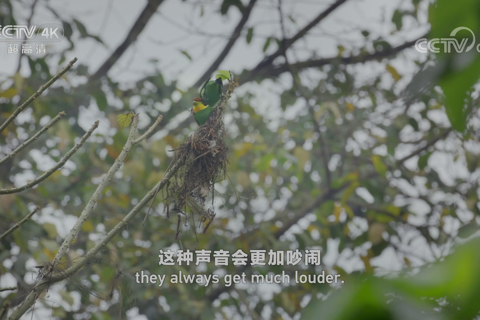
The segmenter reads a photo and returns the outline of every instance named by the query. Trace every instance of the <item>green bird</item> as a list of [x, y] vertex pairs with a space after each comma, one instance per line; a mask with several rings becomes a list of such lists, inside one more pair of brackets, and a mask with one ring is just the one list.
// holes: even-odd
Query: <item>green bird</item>
[[203, 100], [203, 103], [208, 106], [214, 107], [216, 103], [220, 100], [221, 96], [222, 96], [223, 82], [221, 77], [219, 77], [215, 79], [217, 80], [210, 80], [205, 83], [200, 92], [200, 96]]
[[203, 86], [200, 91], [200, 98], [194, 98], [192, 112], [197, 123], [197, 124], [202, 125], [205, 123], [213, 110], [213, 108], [218, 102], [222, 96], [223, 84], [223, 80], [230, 79], [232, 74], [228, 71], [220, 70], [217, 74], [215, 80], [207, 80]]
[[204, 125], [213, 110], [212, 106], [210, 105], [205, 105], [202, 98], [194, 98], [193, 101], [193, 106], [192, 110], [194, 115], [194, 117], [198, 125]]

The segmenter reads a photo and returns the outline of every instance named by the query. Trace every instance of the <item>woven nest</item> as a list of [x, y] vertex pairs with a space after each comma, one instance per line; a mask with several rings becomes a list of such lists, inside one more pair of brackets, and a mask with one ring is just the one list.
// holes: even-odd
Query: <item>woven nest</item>
[[[228, 147], [225, 141], [225, 132], [224, 117], [227, 101], [236, 84], [232, 82], [226, 94], [213, 110], [205, 124], [199, 127], [196, 132], [187, 139], [175, 152], [174, 161], [184, 161], [183, 166], [179, 169], [166, 187], [165, 208], [168, 217], [171, 211], [178, 213], [177, 238], [180, 231], [180, 226], [183, 216], [185, 223], [191, 222], [195, 228], [195, 222], [203, 224], [203, 234], [207, 231], [215, 215], [213, 203], [215, 191], [214, 187], [215, 183], [224, 180], [226, 176], [226, 169], [228, 162]], [[199, 219], [194, 216], [199, 215]]]

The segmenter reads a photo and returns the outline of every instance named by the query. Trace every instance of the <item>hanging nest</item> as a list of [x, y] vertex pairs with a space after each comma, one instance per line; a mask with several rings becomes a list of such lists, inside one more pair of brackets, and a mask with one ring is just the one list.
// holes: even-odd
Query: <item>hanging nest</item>
[[[224, 180], [226, 176], [226, 168], [229, 163], [228, 156], [228, 147], [225, 141], [226, 132], [224, 122], [224, 118], [227, 102], [238, 83], [234, 81], [230, 81], [228, 89], [214, 108], [205, 124], [199, 127], [176, 151], [172, 163], [179, 161], [184, 163], [166, 185], [165, 208], [168, 218], [171, 213], [179, 213], [176, 238], [180, 232], [182, 217], [185, 223], [191, 222], [195, 231], [195, 221], [199, 221], [200, 225], [204, 224], [203, 233], [205, 233], [213, 220], [215, 213], [213, 204], [215, 191], [214, 187], [215, 183]], [[195, 219], [195, 215], [199, 215], [199, 220]], [[207, 198], [211, 198], [211, 205]]]

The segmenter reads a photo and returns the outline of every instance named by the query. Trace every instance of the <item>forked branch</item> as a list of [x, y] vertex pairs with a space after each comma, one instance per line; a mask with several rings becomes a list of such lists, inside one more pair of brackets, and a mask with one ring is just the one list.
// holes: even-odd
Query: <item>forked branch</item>
[[45, 84], [21, 105], [15, 110], [12, 114], [0, 127], [0, 132], [2, 132], [18, 115], [21, 112], [32, 102], [54, 83], [62, 76], [72, 68], [74, 64], [77, 60], [75, 57], [65, 68], [58, 73], [50, 80]]
[[[23, 224], [31, 218], [39, 209], [39, 207], [37, 207], [23, 219], [17, 223], [11, 228], [5, 232], [5, 233], [0, 236], [0, 241], [2, 240], [10, 234], [17, 229]], [[3, 291], [5, 291], [4, 290], [0, 290], [0, 292]], [[7, 289], [9, 288], [5, 289], [5, 290], [9, 290]]]
[[78, 151], [78, 150], [90, 136], [98, 126], [99, 122], [97, 120], [87, 133], [81, 138], [80, 142], [75, 145], [58, 163], [49, 170], [34, 180], [20, 187], [7, 189], [0, 189], [0, 194], [8, 194], [17, 193], [33, 187], [46, 179], [65, 164], [71, 156]]

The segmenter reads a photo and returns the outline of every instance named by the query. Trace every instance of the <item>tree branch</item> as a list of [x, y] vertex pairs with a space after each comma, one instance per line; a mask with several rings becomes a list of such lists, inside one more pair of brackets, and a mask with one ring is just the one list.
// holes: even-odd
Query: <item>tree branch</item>
[[128, 138], [121, 152], [107, 173], [102, 179], [98, 186], [77, 220], [75, 224], [63, 242], [53, 261], [54, 265], [58, 265], [63, 257], [66, 253], [71, 243], [77, 236], [83, 224], [88, 218], [90, 214], [93, 210], [101, 196], [102, 192], [106, 186], [112, 179], [115, 174], [123, 164], [133, 144], [135, 134], [138, 124], [138, 114], [133, 120]]
[[250, 1], [247, 7], [245, 7], [242, 13], [242, 17], [233, 32], [227, 43], [222, 51], [217, 58], [212, 64], [205, 72], [197, 81], [194, 85], [194, 87], [198, 87], [202, 85], [211, 75], [219, 66], [228, 54], [240, 36], [243, 28], [248, 20], [254, 6], [257, 0], [250, 0]]
[[[348, 57], [336, 57], [317, 59], [311, 59], [304, 61], [291, 64], [291, 67], [297, 70], [312, 68], [317, 68], [331, 64], [350, 64], [363, 63], [374, 60], [377, 60], [389, 57], [415, 45], [418, 38], [398, 46], [379, 51], [374, 52], [370, 54], [361, 54]], [[261, 79], [262, 78], [271, 78], [276, 77], [284, 73], [289, 71], [287, 64], [277, 65], [278, 66], [270, 65], [259, 68], [258, 66], [251, 70], [244, 72], [240, 77], [239, 82], [243, 83]]]
[[36, 185], [46, 179], [57, 170], [63, 166], [67, 161], [83, 144], [98, 126], [99, 122], [97, 120], [87, 133], [81, 138], [80, 142], [73, 147], [56, 165], [42, 175], [36, 179], [32, 181], [21, 187], [8, 189], [0, 189], [0, 194], [10, 194], [20, 192], [30, 188]]
[[163, 115], [159, 115], [154, 124], [141, 136], [133, 141], [133, 144], [136, 144], [147, 138], [152, 134], [154, 130], [159, 124], [162, 120], [163, 119]]
[[274, 238], [278, 239], [293, 226], [298, 223], [298, 221], [305, 217], [306, 215], [310, 213], [316, 208], [322, 205], [326, 200], [331, 199], [334, 195], [350, 185], [350, 181], [339, 188], [335, 189], [331, 189], [326, 192], [315, 199], [312, 203], [305, 207], [292, 218], [288, 221], [279, 229], [274, 233]]
[[1, 132], [17, 117], [20, 112], [24, 110], [27, 106], [39, 96], [48, 88], [62, 76], [73, 67], [73, 65], [77, 60], [77, 58], [74, 58], [65, 68], [58, 73], [50, 80], [47, 83], [40, 87], [40, 89], [36, 92], [28, 99], [14, 111], [10, 117], [0, 126], [0, 132]]
[[66, 113], [62, 111], [46, 125], [39, 131], [33, 136], [31, 138], [27, 140], [23, 143], [10, 154], [8, 155], [4, 158], [0, 160], [0, 165], [7, 161], [7, 160], [11, 159], [20, 151], [31, 143], [37, 140], [39, 136], [43, 134], [46, 131], [54, 124], [62, 118], [65, 114]]
[[[38, 205], [35, 209], [24, 218], [13, 226], [13, 227], [8, 230], [3, 234], [0, 237], [0, 241], [2, 240], [10, 234], [17, 229], [23, 224], [31, 218], [39, 209]], [[0, 289], [0, 293], [2, 291], [8, 290], [12, 290], [13, 289], [6, 288], [1, 290]]]
[[254, 73], [272, 64], [275, 59], [280, 56], [283, 55], [283, 51], [288, 49], [290, 47], [297, 41], [306, 35], [309, 31], [332, 13], [336, 9], [348, 0], [338, 0], [325, 10], [326, 11], [321, 12], [318, 16], [291, 38], [289, 39], [285, 39], [283, 48], [281, 47], [275, 52], [267, 57], [261, 62], [257, 66], [253, 71]]
[[416, 150], [410, 154], [402, 158], [397, 161], [397, 164], [401, 165], [406, 161], [411, 158], [417, 155], [426, 150], [435, 144], [440, 140], [448, 136], [448, 134], [453, 130], [450, 128], [446, 130], [443, 133], [426, 143], [426, 145]]
[[99, 68], [95, 73], [91, 75], [89, 80], [92, 82], [99, 80], [101, 77], [105, 76], [114, 65], [121, 57], [133, 42], [137, 40], [140, 34], [144, 29], [147, 24], [155, 13], [158, 8], [163, 1], [164, 0], [149, 0], [146, 6], [131, 28], [124, 40], [110, 56]]

